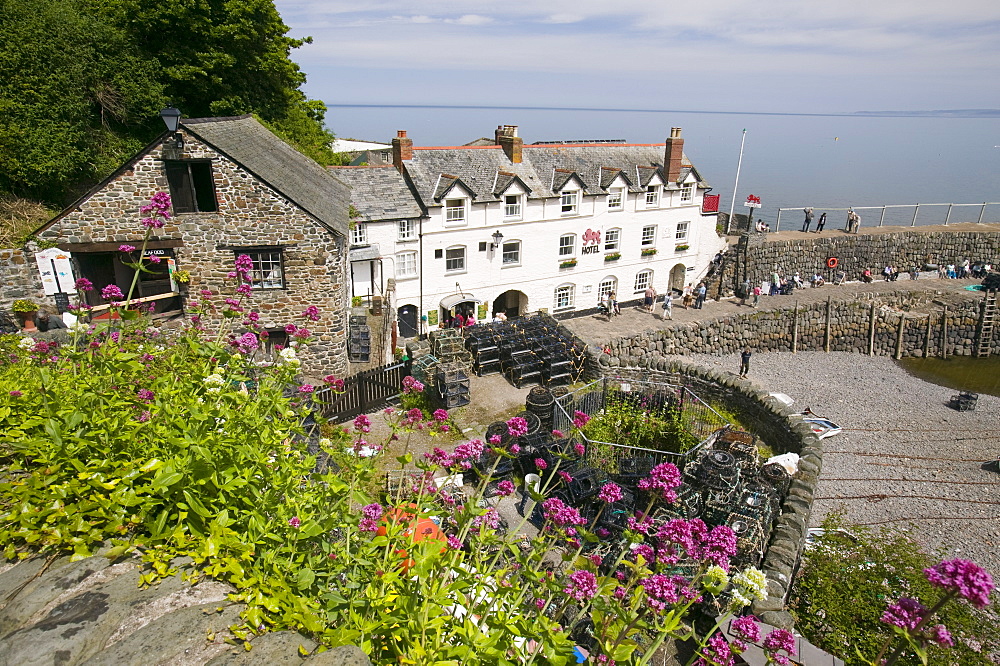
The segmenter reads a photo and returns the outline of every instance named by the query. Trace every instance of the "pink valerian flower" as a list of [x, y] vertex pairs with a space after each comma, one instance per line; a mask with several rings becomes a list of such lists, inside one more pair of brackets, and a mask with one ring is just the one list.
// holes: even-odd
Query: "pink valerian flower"
[[136, 421], [142, 423], [149, 421], [151, 417], [151, 412], [148, 410], [143, 410], [137, 418], [136, 416]]
[[596, 663], [602, 666], [616, 666], [616, 661], [608, 656], [604, 654], [597, 656]]
[[[509, 449], [511, 454], [517, 455], [521, 452], [521, 447], [516, 443], [512, 443]], [[495, 437], [499, 440], [499, 436], [493, 436]]]
[[419, 422], [423, 419], [423, 413], [420, 408], [414, 407], [407, 411], [402, 423], [404, 427], [414, 426], [415, 425], [420, 426]]
[[293, 335], [297, 330], [297, 326], [293, 324], [289, 324], [284, 327], [285, 332], [289, 335]]
[[932, 585], [945, 589], [950, 592], [961, 596], [978, 608], [982, 608], [990, 603], [989, 597], [995, 586], [991, 574], [975, 563], [967, 560], [957, 559], [944, 561], [924, 570], [926, 578]]
[[367, 415], [361, 414], [354, 419], [353, 424], [356, 431], [366, 433], [370, 432], [371, 428], [371, 420]]
[[308, 384], [304, 384], [298, 387], [298, 393], [301, 395], [308, 395], [312, 394], [315, 390], [315, 386]]
[[578, 601], [585, 601], [594, 597], [597, 592], [597, 581], [595, 576], [592, 572], [585, 570], [577, 570], [568, 576], [569, 582], [563, 590], [564, 594]]
[[235, 345], [242, 354], [249, 354], [257, 350], [261, 344], [259, 338], [256, 333], [248, 332], [241, 336], [235, 341]]
[[541, 598], [536, 598], [534, 602], [536, 609], [540, 611], [544, 609], [546, 604], [545, 600]]
[[23, 392], [19, 390], [11, 390], [8, 394], [12, 397], [19, 397], [23, 396]]
[[383, 516], [383, 507], [377, 503], [373, 503], [362, 507], [362, 519], [359, 523], [359, 530], [365, 532], [376, 532], [378, 528], [377, 521]]
[[406, 376], [402, 382], [404, 395], [413, 392], [421, 393], [424, 389], [423, 383], [411, 376]]
[[94, 288], [93, 283], [89, 279], [85, 278], [78, 278], [75, 283], [75, 289], [86, 292], [92, 291]]
[[616, 484], [612, 482], [607, 482], [601, 489], [598, 495], [599, 500], [606, 503], [611, 503], [621, 501], [623, 497], [622, 489]]
[[557, 429], [553, 429], [551, 432], [552, 436], [556, 438], [560, 438], [564, 437], [564, 433], [561, 430]]
[[137, 398], [142, 401], [147, 403], [152, 402], [155, 398], [154, 392], [148, 389], [143, 388], [137, 391]]
[[169, 194], [165, 192], [157, 192], [151, 197], [150, 202], [139, 209], [141, 215], [147, 215], [141, 222], [144, 227], [150, 228], [162, 228], [164, 225], [164, 221], [170, 217], [171, 201]]
[[640, 544], [631, 549], [637, 560], [640, 555], [646, 562], [652, 562], [655, 557], [655, 553], [651, 545], [645, 544]]
[[240, 295], [245, 296], [250, 296], [252, 291], [252, 286], [248, 283], [243, 283], [236, 288], [235, 292]]
[[326, 384], [331, 387], [332, 390], [339, 392], [343, 392], [345, 388], [345, 384], [344, 380], [336, 378], [334, 375], [328, 375], [323, 378], [323, 380]]
[[946, 647], [954, 647], [954, 642], [952, 636], [946, 627], [942, 624], [938, 624], [928, 630], [928, 638], [939, 646]]
[[671, 463], [661, 463], [652, 469], [649, 477], [641, 480], [637, 485], [638, 489], [650, 492], [668, 502], [672, 502], [676, 500], [675, 488], [681, 484], [681, 475], [677, 467]]
[[251, 258], [246, 254], [241, 254], [236, 257], [234, 264], [236, 272], [241, 280], [245, 282], [249, 282], [251, 278], [251, 273], [253, 269], [253, 263]]
[[581, 429], [589, 422], [590, 416], [582, 411], [576, 410], [574, 413], [573, 423], [576, 428]]
[[301, 520], [296, 516], [289, 519], [288, 523], [291, 527], [295, 528], [299, 528], [301, 525]]
[[456, 447], [454, 453], [455, 460], [469, 460], [473, 461], [478, 460], [482, 455], [485, 449], [485, 443], [479, 439], [473, 439]]
[[302, 314], [303, 317], [312, 321], [318, 321], [320, 318], [320, 313], [318, 307], [314, 305], [309, 305], [306, 309]]
[[199, 293], [203, 298], [209, 298], [215, 294], [210, 290], [208, 289], [203, 289], [199, 291]]
[[300, 339], [306, 339], [311, 335], [311, 331], [309, 329], [302, 327], [295, 331], [293, 337]]
[[527, 435], [528, 431], [527, 420], [522, 417], [513, 417], [507, 421], [508, 432], [511, 436], [516, 437]]
[[107, 301], [120, 300], [124, 298], [124, 295], [121, 290], [117, 285], [112, 284], [104, 287], [101, 291], [102, 298]]
[[586, 521], [580, 514], [576, 508], [567, 505], [561, 500], [557, 498], [549, 498], [542, 503], [544, 519], [552, 523], [557, 527], [568, 527], [585, 525]]
[[733, 666], [735, 662], [733, 653], [729, 645], [724, 636], [720, 633], [715, 633], [709, 639], [706, 647], [702, 649], [703, 656], [699, 658], [694, 662], [695, 666]]
[[162, 260], [160, 256], [155, 255], [151, 255], [147, 257], [150, 262], [154, 264], [159, 264]]
[[479, 529], [484, 527], [491, 530], [496, 530], [500, 523], [500, 516], [495, 507], [490, 507], [486, 512], [473, 518], [472, 525], [473, 530], [478, 531]]
[[538, 470], [543, 470], [547, 469], [548, 465], [544, 459], [540, 458], [535, 458], [534, 463]]
[[783, 650], [790, 656], [796, 656], [796, 641], [794, 636], [790, 631], [783, 629], [775, 629], [764, 639], [763, 646], [769, 658], [775, 662], [784, 666], [790, 662], [786, 656], [778, 653]]
[[914, 629], [921, 622], [928, 609], [915, 599], [903, 597], [895, 604], [889, 605], [881, 617], [881, 622], [900, 628], [910, 630]]
[[561, 479], [566, 483], [571, 483], [573, 479], [571, 475], [564, 471], [561, 470], [557, 472]]
[[447, 421], [449, 419], [449, 415], [447, 411], [443, 409], [438, 409], [433, 412], [433, 417], [436, 421], [441, 422]]
[[613, 593], [613, 595], [616, 599], [621, 600], [626, 596], [627, 592], [626, 588], [621, 586], [617, 586]]
[[734, 634], [743, 640], [753, 643], [758, 643], [761, 639], [760, 627], [755, 617], [751, 615], [735, 618], [731, 624], [731, 629]]
[[583, 444], [578, 442], [574, 444], [573, 448], [577, 456], [582, 457], [585, 455], [586, 449]]
[[498, 496], [505, 497], [514, 493], [515, 487], [512, 481], [508, 480], [502, 480], [497, 484], [496, 488], [496, 492]]
[[453, 456], [439, 447], [434, 447], [431, 452], [425, 452], [424, 456], [432, 465], [436, 465], [445, 468], [450, 468], [455, 464], [455, 460]]
[[604, 559], [599, 555], [594, 554], [588, 557], [589, 561], [596, 567], [600, 567]]
[[118, 247], [120, 252], [125, 253], [130, 253], [135, 251], [137, 247], [127, 244], [123, 244]]
[[447, 540], [448, 545], [451, 549], [456, 550], [460, 550], [464, 547], [462, 543], [455, 535], [448, 535]]

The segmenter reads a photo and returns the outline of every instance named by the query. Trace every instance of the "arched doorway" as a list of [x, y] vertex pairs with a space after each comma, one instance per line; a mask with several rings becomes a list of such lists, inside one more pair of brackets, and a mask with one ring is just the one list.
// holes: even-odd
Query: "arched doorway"
[[528, 301], [526, 294], [517, 290], [509, 290], [502, 293], [494, 300], [491, 311], [493, 313], [500, 312], [504, 312], [508, 320], [516, 318], [527, 311]]
[[686, 273], [686, 267], [682, 264], [678, 264], [670, 271], [669, 288], [674, 289], [679, 291], [683, 289], [685, 285]]
[[403, 306], [398, 309], [399, 330], [399, 335], [404, 338], [416, 337], [418, 334], [418, 313], [417, 306], [408, 304]]

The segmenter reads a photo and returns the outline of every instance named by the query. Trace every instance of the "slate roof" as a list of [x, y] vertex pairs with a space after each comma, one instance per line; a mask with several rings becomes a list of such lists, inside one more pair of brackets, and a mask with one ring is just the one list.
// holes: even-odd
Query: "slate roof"
[[[642, 192], [655, 174], [667, 182], [663, 171], [664, 145], [607, 144], [523, 145], [521, 163], [512, 163], [499, 146], [428, 148], [414, 148], [412, 159], [404, 162], [408, 175], [425, 206], [432, 207], [442, 205], [441, 198], [450, 184], [460, 182], [474, 193], [473, 202], [491, 202], [499, 200], [505, 187], [517, 177], [529, 191], [529, 199], [556, 197], [565, 182], [575, 175], [584, 183], [584, 192], [588, 195], [603, 195], [618, 174], [623, 176], [632, 192]], [[684, 157], [681, 178], [693, 173], [703, 188], [710, 187]], [[677, 183], [667, 183], [667, 189], [678, 189]]]
[[250, 116], [246, 115], [234, 117], [183, 119], [180, 124], [192, 134], [225, 155], [331, 229], [346, 237], [348, 229], [349, 188], [312, 159], [294, 149]]
[[422, 216], [422, 210], [415, 196], [408, 186], [403, 176], [391, 165], [376, 165], [364, 167], [330, 167], [330, 171], [339, 179], [351, 186], [351, 202], [360, 215], [358, 219], [365, 221], [390, 220], [416, 218]]

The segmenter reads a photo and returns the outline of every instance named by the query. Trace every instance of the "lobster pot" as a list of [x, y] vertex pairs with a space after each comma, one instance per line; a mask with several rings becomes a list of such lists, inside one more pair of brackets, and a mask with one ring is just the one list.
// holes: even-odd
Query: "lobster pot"
[[527, 435], [531, 435], [538, 434], [541, 429], [541, 420], [537, 415], [529, 411], [522, 411], [515, 416], [525, 419], [527, 426]]
[[774, 514], [773, 492], [760, 492], [759, 487], [752, 489], [748, 487], [744, 489], [733, 509], [733, 513], [751, 519], [757, 520], [763, 525], [769, 526], [772, 522]]
[[[733, 455], [727, 452], [712, 449], [706, 452], [700, 459], [690, 474], [689, 480], [693, 485], [702, 486], [710, 490], [728, 494], [732, 492], [739, 483], [740, 475], [740, 470]], [[688, 476], [686, 469], [684, 476]]]
[[734, 493], [726, 491], [710, 490], [705, 497], [702, 513], [700, 517], [707, 525], [714, 526], [726, 524], [733, 509], [737, 498]]
[[790, 476], [786, 469], [777, 463], [768, 463], [762, 467], [758, 478], [771, 486], [775, 491], [779, 498], [784, 498], [787, 494], [791, 480]]
[[434, 355], [428, 354], [414, 360], [411, 367], [411, 375], [425, 385], [430, 384], [431, 380], [435, 375], [439, 361]]
[[570, 464], [562, 463], [559, 468], [569, 474], [572, 480], [565, 484], [567, 493], [570, 497], [572, 506], [579, 506], [595, 498], [599, 492], [606, 478], [598, 469], [581, 464]]
[[490, 424], [487, 428], [485, 435], [488, 444], [492, 445], [496, 445], [492, 440], [496, 437], [500, 437], [499, 445], [506, 446], [512, 441], [513, 437], [511, 436], [506, 422], [502, 421], [498, 421]]
[[618, 473], [611, 476], [615, 482], [623, 487], [635, 490], [640, 480], [649, 476], [650, 472], [657, 462], [649, 455], [638, 455], [621, 458], [618, 462]]
[[538, 417], [540, 421], [540, 428], [549, 433], [553, 428], [553, 418], [554, 398], [550, 390], [539, 386], [531, 389], [526, 397], [525, 404], [526, 410], [532, 413]]
[[681, 512], [684, 518], [689, 520], [700, 517], [702, 513], [704, 505], [703, 493], [696, 488], [683, 483], [675, 489], [677, 496], [676, 504], [681, 508]]
[[760, 521], [737, 514], [733, 514], [725, 524], [733, 531], [737, 538], [737, 553], [734, 559], [741, 568], [748, 566], [758, 566], [763, 558], [767, 542], [766, 533]]
[[475, 471], [480, 478], [488, 478], [492, 480], [507, 479], [512, 478], [514, 470], [514, 461], [508, 457], [499, 455], [486, 448], [480, 458], [473, 463], [473, 467]]
[[[756, 479], [747, 483], [744, 488], [743, 495], [741, 499], [741, 506], [760, 506], [761, 504], [757, 498], [762, 498], [766, 500], [767, 518], [762, 520], [765, 525], [770, 525], [773, 521], [781, 512], [781, 498], [772, 486], [758, 479]], [[756, 499], [750, 499], [751, 496]]]
[[731, 454], [735, 459], [745, 476], [751, 476], [756, 474], [760, 466], [758, 450], [753, 437], [749, 433], [727, 429], [721, 434], [713, 445], [713, 449], [724, 451]]

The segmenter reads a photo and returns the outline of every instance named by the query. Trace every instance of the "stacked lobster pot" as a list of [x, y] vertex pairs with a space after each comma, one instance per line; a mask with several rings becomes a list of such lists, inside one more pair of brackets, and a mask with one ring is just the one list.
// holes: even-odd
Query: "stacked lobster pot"
[[498, 373], [501, 371], [500, 360], [500, 333], [492, 327], [476, 326], [469, 330], [465, 342], [465, 346], [472, 356], [473, 362], [473, 371], [479, 376]]
[[731, 454], [735, 459], [744, 478], [756, 475], [760, 467], [760, 460], [757, 447], [753, 436], [748, 433], [727, 428], [721, 432], [713, 445], [714, 449], [724, 451]]
[[529, 316], [512, 321], [477, 325], [467, 332], [465, 347], [472, 355], [475, 371], [481, 375], [502, 371], [511, 383], [519, 387], [529, 383], [536, 383], [547, 386], [565, 385], [576, 381], [582, 373], [586, 356], [586, 349], [582, 342], [576, 340], [565, 330], [538, 316]]
[[460, 363], [453, 362], [449, 363], [439, 362], [436, 368], [435, 377], [435, 382], [440, 400], [445, 409], [450, 409], [467, 405], [470, 401], [470, 380], [465, 367]]
[[443, 363], [460, 364], [467, 372], [471, 372], [472, 366], [472, 354], [465, 349], [465, 343], [460, 331], [453, 329], [444, 329], [430, 333], [432, 353]]
[[526, 410], [537, 416], [540, 421], [540, 428], [545, 432], [550, 432], [553, 428], [553, 412], [555, 400], [551, 391], [545, 387], [538, 386], [531, 389], [526, 397], [525, 404]]
[[702, 519], [707, 523], [716, 525], [725, 523], [739, 494], [740, 469], [733, 455], [725, 451], [709, 449], [697, 462], [685, 469], [685, 481], [691, 485], [703, 489], [703, 506]]
[[426, 386], [430, 386], [436, 375], [437, 367], [439, 362], [436, 356], [428, 353], [418, 357], [412, 357], [412, 361], [410, 373], [413, 377], [422, 383]]

